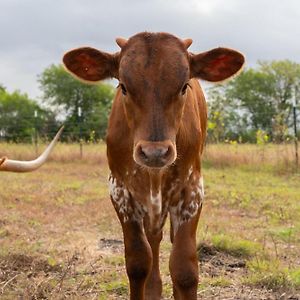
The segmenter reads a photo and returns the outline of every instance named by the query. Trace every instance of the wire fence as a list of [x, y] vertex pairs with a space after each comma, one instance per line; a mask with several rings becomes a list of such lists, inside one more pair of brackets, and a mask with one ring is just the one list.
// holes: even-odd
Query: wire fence
[[[34, 153], [37, 155], [40, 151], [40, 147], [52, 139], [62, 124], [59, 124], [55, 122], [46, 122], [45, 124], [37, 123], [33, 117], [16, 120], [12, 120], [12, 122], [3, 128], [0, 127], [0, 156], [7, 151], [3, 151], [4, 143], [24, 143], [31, 144], [35, 150]], [[68, 121], [67, 125], [64, 130], [60, 140], [64, 143], [78, 144], [78, 153], [80, 159], [84, 157], [85, 146], [89, 144], [96, 144], [105, 140], [106, 123], [105, 126], [99, 122], [90, 122], [87, 124], [79, 119], [75, 122]], [[297, 112], [294, 108], [294, 122], [287, 127], [288, 131], [288, 138], [280, 142], [280, 145], [286, 145], [289, 149], [289, 157], [291, 156], [290, 152], [293, 151], [294, 160], [297, 167], [299, 165], [298, 142], [299, 136], [298, 127], [299, 129], [300, 112]], [[224, 139], [223, 142], [234, 145], [241, 142], [238, 140]], [[210, 131], [208, 131], [208, 136], [207, 143], [213, 140], [210, 136]]]

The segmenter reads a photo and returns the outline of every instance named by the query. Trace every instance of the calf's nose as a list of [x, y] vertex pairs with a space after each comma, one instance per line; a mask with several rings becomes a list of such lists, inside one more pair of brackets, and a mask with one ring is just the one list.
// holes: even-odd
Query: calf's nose
[[161, 168], [166, 166], [174, 162], [175, 158], [175, 150], [173, 145], [170, 141], [156, 142], [152, 142], [142, 141], [137, 144], [135, 149], [134, 158], [137, 163], [141, 165], [153, 168]]

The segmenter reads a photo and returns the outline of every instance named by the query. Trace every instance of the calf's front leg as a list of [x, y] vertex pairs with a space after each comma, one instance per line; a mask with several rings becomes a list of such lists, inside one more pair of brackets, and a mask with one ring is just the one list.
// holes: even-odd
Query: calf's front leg
[[200, 213], [200, 209], [196, 216], [195, 216], [187, 222], [181, 224], [177, 230], [174, 234], [173, 239], [173, 245], [169, 263], [170, 272], [173, 284], [173, 293], [176, 300], [197, 300], [198, 272], [198, 262], [196, 250], [196, 233], [197, 225]]
[[122, 224], [123, 230], [125, 247], [125, 251], [126, 269], [130, 284], [130, 300], [145, 300], [145, 286], [147, 278], [151, 272], [152, 266], [152, 253], [151, 248], [148, 242], [144, 232], [141, 224], [135, 221], [128, 221]]
[[162, 231], [155, 233], [147, 232], [147, 229], [146, 232], [147, 238], [152, 249], [152, 268], [146, 283], [146, 300], [159, 300], [161, 299], [162, 291], [162, 282], [160, 274], [159, 265], [159, 253], [160, 243], [162, 239]]
[[130, 300], [145, 300], [145, 285], [152, 268], [152, 251], [143, 228], [143, 220], [145, 213], [144, 207], [137, 201], [135, 201], [123, 183], [110, 175], [109, 180], [110, 191], [111, 199], [121, 224], [124, 238], [125, 251], [126, 269], [130, 285]]

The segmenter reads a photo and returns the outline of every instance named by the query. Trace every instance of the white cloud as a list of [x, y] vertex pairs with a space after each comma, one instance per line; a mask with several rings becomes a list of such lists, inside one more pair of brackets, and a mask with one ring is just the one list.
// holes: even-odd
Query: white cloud
[[183, 38], [192, 37], [194, 42], [191, 48], [194, 52], [206, 50], [221, 45], [236, 48], [245, 53], [248, 60], [248, 64], [253, 65], [259, 59], [283, 59], [287, 58], [300, 62], [300, 43], [298, 39], [300, 35], [300, 2], [296, 0], [180, 0], [129, 0], [125, 1], [119, 0], [102, 1], [96, 0], [63, 0], [55, 2], [51, 0], [1, 0], [0, 9], [0, 81], [11, 90], [18, 88], [34, 97], [38, 94], [38, 84], [35, 77], [46, 67], [52, 63], [59, 63], [64, 52], [71, 48], [83, 45], [89, 45], [113, 52], [118, 50], [114, 41], [117, 36], [128, 37], [140, 31], [166, 31], [177, 35]]

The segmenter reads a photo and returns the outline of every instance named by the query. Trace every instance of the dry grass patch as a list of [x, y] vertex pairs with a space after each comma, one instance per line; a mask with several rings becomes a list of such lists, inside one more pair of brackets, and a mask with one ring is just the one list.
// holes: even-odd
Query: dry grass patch
[[[128, 299], [128, 283], [124, 266], [122, 232], [108, 195], [107, 183], [108, 167], [106, 162], [104, 145], [84, 145], [84, 160], [79, 160], [79, 146], [59, 144], [52, 156], [52, 160], [35, 173], [27, 174], [0, 173], [0, 299]], [[279, 299], [285, 293], [286, 297], [299, 297], [300, 205], [299, 201], [300, 187], [300, 174], [284, 172], [279, 176], [275, 169], [252, 166], [256, 158], [241, 167], [235, 162], [233, 153], [228, 159], [232, 159], [232, 165], [214, 168], [212, 163], [206, 164], [203, 173], [205, 179], [206, 197], [199, 225], [198, 238], [204, 247], [200, 252], [200, 283], [198, 291], [199, 299]], [[171, 247], [169, 239], [169, 226], [167, 222], [161, 247], [161, 266], [164, 293], [163, 299], [172, 299], [172, 286], [168, 268], [168, 260]], [[34, 157], [33, 149], [26, 149], [27, 145], [20, 146], [0, 144], [0, 151], [5, 152], [9, 157], [25, 159]], [[265, 270], [254, 265], [256, 260], [268, 262], [270, 268]], [[282, 282], [279, 276], [283, 270], [286, 280]], [[267, 276], [272, 275], [265, 281], [261, 280], [260, 274]], [[226, 147], [219, 150], [222, 156]], [[274, 272], [277, 267], [280, 274]]]

